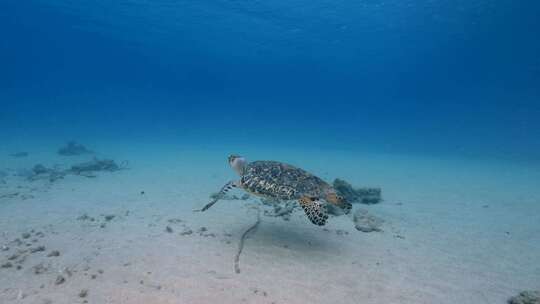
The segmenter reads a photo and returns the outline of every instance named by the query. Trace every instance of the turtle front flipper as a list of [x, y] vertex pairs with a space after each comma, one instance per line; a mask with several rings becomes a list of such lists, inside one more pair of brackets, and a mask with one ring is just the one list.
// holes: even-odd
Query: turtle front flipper
[[325, 225], [328, 218], [327, 210], [323, 203], [316, 197], [303, 196], [298, 200], [301, 206], [312, 223], [316, 225], [321, 226]]
[[201, 209], [196, 211], [204, 212], [216, 203], [225, 196], [226, 193], [230, 190], [235, 187], [237, 187], [237, 182], [235, 181], [230, 181], [224, 185], [221, 189], [214, 197], [211, 202], [206, 205]]

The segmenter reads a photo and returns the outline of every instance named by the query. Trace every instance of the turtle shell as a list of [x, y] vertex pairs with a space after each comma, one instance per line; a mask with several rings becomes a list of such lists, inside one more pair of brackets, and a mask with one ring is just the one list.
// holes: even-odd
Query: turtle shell
[[276, 198], [283, 200], [291, 200], [298, 199], [304, 195], [315, 196], [321, 196], [326, 189], [330, 187], [327, 183], [318, 177], [302, 169], [284, 163], [273, 161], [255, 161], [247, 164], [244, 174], [241, 178], [241, 185], [248, 191], [258, 195]]

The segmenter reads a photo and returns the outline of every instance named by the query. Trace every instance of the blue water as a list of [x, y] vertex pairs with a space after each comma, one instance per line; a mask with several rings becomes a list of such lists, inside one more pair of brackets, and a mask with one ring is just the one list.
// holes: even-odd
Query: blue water
[[[0, 0], [0, 303], [80, 303], [82, 288], [90, 303], [378, 303], [502, 303], [523, 290], [538, 290], [540, 279], [540, 1], [534, 0], [81, 0]], [[339, 177], [358, 187], [381, 187], [382, 202], [372, 205], [354, 204], [352, 214], [331, 216], [325, 228], [312, 225], [298, 205], [283, 216], [254, 196], [244, 200], [223, 199], [206, 212], [197, 213], [226, 182], [239, 179], [226, 162], [230, 153], [245, 155], [247, 160], [277, 160], [296, 165], [330, 182]], [[94, 159], [114, 159], [123, 170], [94, 170], [84, 173], [71, 169]], [[73, 139], [96, 153], [75, 156], [58, 155], [58, 148]], [[232, 267], [239, 241], [258, 218], [258, 228], [246, 239], [240, 275]], [[370, 214], [382, 226], [370, 232], [358, 228], [358, 215]], [[67, 282], [55, 284], [58, 275], [64, 275]], [[38, 244], [47, 248], [32, 252]], [[32, 239], [21, 236], [32, 231]], [[61, 254], [47, 256], [54, 249]]]
[[3, 140], [38, 137], [119, 139], [136, 135], [141, 140], [183, 141], [196, 143], [236, 142], [262, 144], [269, 142], [306, 147], [367, 150], [377, 152], [529, 159], [539, 159], [540, 137], [540, 39], [540, 4], [536, 1], [485, 0], [444, 2], [424, 1], [222, 1], [75, 1], [3, 0], [0, 4], [0, 124]]

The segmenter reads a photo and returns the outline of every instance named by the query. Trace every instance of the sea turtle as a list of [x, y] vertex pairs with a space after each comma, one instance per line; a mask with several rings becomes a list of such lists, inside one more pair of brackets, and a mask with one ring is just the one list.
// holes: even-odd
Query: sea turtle
[[205, 211], [213, 205], [220, 199], [224, 197], [229, 190], [236, 187], [258, 196], [273, 198], [280, 200], [297, 200], [312, 223], [320, 226], [325, 225], [328, 216], [325, 202], [339, 207], [348, 213], [353, 206], [342, 197], [338, 195], [333, 187], [318, 177], [304, 170], [285, 163], [274, 161], [259, 161], [247, 162], [243, 157], [236, 155], [232, 155], [227, 158], [229, 163], [236, 173], [240, 175], [240, 179], [226, 183], [212, 201], [202, 208], [200, 211]]

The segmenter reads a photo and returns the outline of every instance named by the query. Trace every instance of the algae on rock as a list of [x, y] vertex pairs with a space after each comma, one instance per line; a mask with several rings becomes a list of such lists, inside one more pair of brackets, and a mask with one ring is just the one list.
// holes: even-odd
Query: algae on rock
[[366, 204], [376, 204], [382, 201], [381, 192], [381, 188], [355, 188], [349, 183], [344, 180], [338, 178], [334, 180], [333, 185], [334, 189], [350, 203], [357, 203], [355, 202]]

